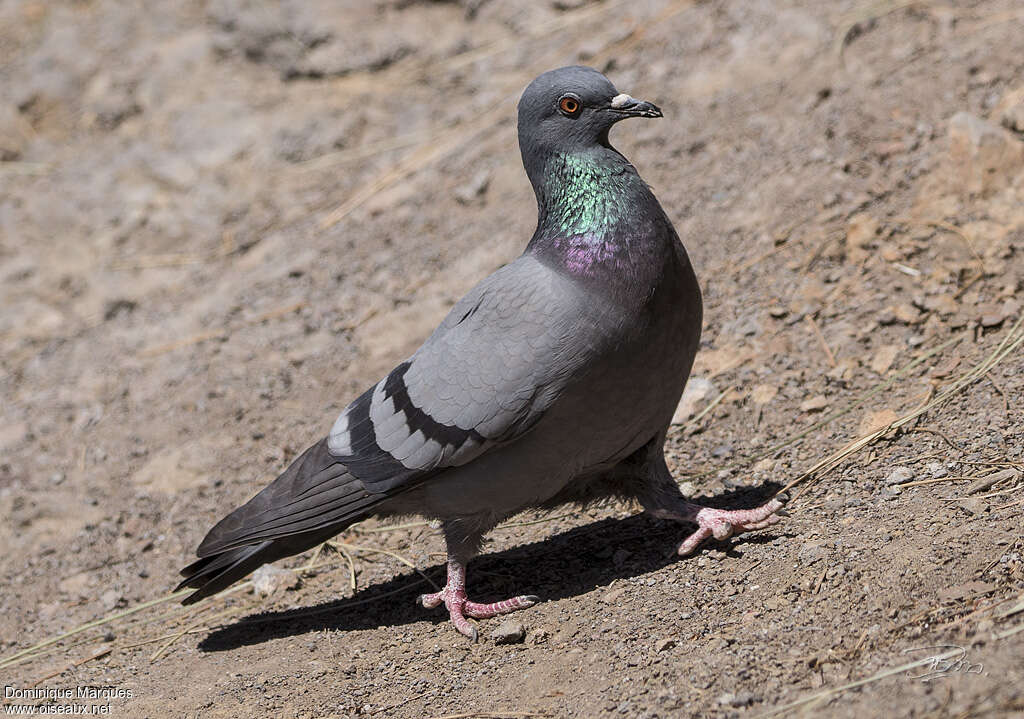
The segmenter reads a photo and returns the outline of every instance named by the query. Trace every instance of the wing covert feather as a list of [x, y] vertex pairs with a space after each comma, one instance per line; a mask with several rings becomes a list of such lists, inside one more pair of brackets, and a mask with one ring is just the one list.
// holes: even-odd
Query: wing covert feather
[[438, 470], [467, 463], [490, 448], [520, 436], [540, 418], [578, 368], [586, 361], [588, 343], [581, 338], [581, 328], [577, 323], [584, 300], [577, 286], [526, 254], [485, 279], [452, 308], [447, 317], [416, 353], [345, 409], [331, 431], [328, 447], [371, 492], [388, 491]]

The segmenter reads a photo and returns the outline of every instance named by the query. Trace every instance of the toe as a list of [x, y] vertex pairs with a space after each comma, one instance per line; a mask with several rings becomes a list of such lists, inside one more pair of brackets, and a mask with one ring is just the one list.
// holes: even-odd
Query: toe
[[479, 619], [485, 619], [508, 613], [533, 606], [540, 599], [535, 595], [521, 595], [503, 601], [485, 604], [467, 601], [464, 607], [464, 615]]
[[425, 608], [430, 609], [438, 607], [442, 602], [439, 592], [434, 594], [423, 594], [418, 596], [416, 601]]
[[478, 639], [478, 632], [476, 628], [471, 622], [461, 615], [453, 615], [451, 618], [456, 629], [462, 634], [475, 643]]
[[720, 522], [714, 524], [712, 527], [712, 533], [715, 539], [721, 541], [730, 538], [734, 532], [734, 525], [728, 522]]
[[684, 540], [680, 545], [677, 551], [678, 556], [687, 556], [691, 554], [712, 534], [711, 530], [705, 527], [701, 527]]

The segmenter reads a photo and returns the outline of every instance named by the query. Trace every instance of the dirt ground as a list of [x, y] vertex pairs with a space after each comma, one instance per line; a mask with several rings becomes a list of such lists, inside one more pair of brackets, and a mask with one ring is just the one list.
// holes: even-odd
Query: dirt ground
[[[1024, 716], [1024, 600], [1021, 295], [1024, 284], [1024, 9], [1017, 0], [889, 2], [480, 0], [192, 0], [173, 2], [8, 0], [0, 3], [0, 577], [0, 678], [7, 708], [83, 705], [127, 717], [760, 717], [768, 715], [962, 717]], [[702, 351], [670, 442], [670, 463], [687, 492], [717, 506], [748, 507], [795, 480], [789, 520], [769, 530], [710, 545], [683, 561], [672, 553], [685, 530], [621, 505], [520, 516], [498, 529], [470, 572], [471, 591], [481, 600], [534, 592], [543, 602], [514, 616], [510, 644], [491, 637], [502, 620], [482, 621], [475, 646], [412, 598], [444, 574], [440, 533], [423, 523], [358, 525], [338, 538], [344, 550], [293, 558], [256, 594], [252, 584], [185, 609], [168, 596], [205, 531], [325, 432], [344, 405], [417, 347], [462, 292], [521, 251], [535, 226], [535, 203], [516, 150], [514, 100], [538, 72], [572, 62], [598, 66], [624, 91], [662, 105], [666, 120], [621, 124], [612, 139], [653, 187], [693, 257], [706, 299]], [[112, 697], [66, 698], [80, 687], [99, 687]]]

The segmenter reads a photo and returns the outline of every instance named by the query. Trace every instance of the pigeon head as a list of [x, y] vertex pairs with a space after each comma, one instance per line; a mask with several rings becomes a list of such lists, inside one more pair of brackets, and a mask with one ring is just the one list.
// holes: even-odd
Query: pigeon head
[[652, 103], [639, 100], [618, 91], [603, 74], [592, 68], [580, 66], [569, 66], [546, 72], [535, 79], [525, 90], [518, 105], [518, 129], [520, 146], [527, 169], [532, 174], [532, 166], [554, 153], [571, 153], [601, 146], [608, 147], [608, 132], [614, 123], [629, 117], [662, 118], [661, 110]]

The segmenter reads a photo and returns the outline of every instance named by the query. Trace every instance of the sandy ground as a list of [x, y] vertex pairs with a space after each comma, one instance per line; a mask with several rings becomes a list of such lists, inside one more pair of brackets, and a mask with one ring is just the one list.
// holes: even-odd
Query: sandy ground
[[[7, 0], [0, 3], [0, 546], [0, 675], [8, 706], [82, 704], [125, 717], [761, 717], [773, 712], [844, 717], [1021, 716], [1024, 700], [1024, 581], [1021, 316], [1024, 246], [1024, 10], [1018, 2], [699, 2], [222, 0], [173, 2]], [[671, 465], [687, 491], [716, 506], [747, 507], [796, 479], [790, 519], [768, 531], [709, 546], [685, 561], [672, 554], [684, 530], [621, 505], [521, 516], [497, 530], [469, 576], [477, 598], [535, 592], [543, 603], [514, 616], [525, 636], [505, 645], [491, 636], [502, 621], [482, 621], [475, 646], [412, 598], [443, 573], [443, 542], [430, 526], [359, 525], [338, 538], [345, 550], [292, 559], [264, 598], [250, 584], [186, 610], [167, 596], [209, 525], [260, 488], [326, 429], [346, 403], [413, 350], [466, 288], [520, 252], [535, 225], [534, 202], [515, 147], [514, 100], [537, 72], [578, 61], [603, 68], [620, 89], [661, 104], [667, 119], [620, 125], [612, 138], [654, 188], [693, 257], [704, 289], [706, 324], [689, 400], [670, 438]], [[114, 696], [34, 698], [30, 686], [65, 692], [95, 686]]]

